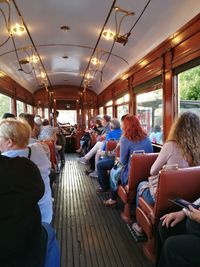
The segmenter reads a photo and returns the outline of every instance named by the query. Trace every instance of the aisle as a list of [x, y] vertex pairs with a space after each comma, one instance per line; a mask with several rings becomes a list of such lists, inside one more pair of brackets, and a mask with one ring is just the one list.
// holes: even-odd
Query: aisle
[[86, 166], [76, 162], [76, 155], [68, 154], [66, 157], [66, 163], [59, 179], [55, 204], [55, 214], [54, 225], [61, 248], [61, 267], [67, 267], [80, 266], [84, 267], [97, 266], [103, 267], [118, 266], [148, 267], [152, 266], [144, 257], [139, 246], [133, 239], [125, 223], [121, 220], [118, 209], [109, 209], [101, 204], [103, 197], [96, 194], [96, 189], [98, 186], [97, 181], [84, 174]]

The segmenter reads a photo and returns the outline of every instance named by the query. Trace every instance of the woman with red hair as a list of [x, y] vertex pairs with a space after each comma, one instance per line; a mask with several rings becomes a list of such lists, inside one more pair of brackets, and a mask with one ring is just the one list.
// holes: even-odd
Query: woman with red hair
[[[147, 153], [149, 153], [153, 152], [153, 150], [151, 142], [147, 134], [142, 127], [137, 117], [133, 115], [127, 115], [124, 120], [123, 123], [123, 134], [120, 140], [120, 164], [124, 166], [120, 177], [122, 185], [126, 185], [128, 180], [128, 174], [130, 166], [130, 158], [131, 154], [135, 151], [142, 150]], [[112, 206], [116, 203], [117, 193], [117, 185], [111, 181], [112, 177], [110, 180], [111, 190], [110, 198], [107, 200], [103, 202], [106, 206]]]

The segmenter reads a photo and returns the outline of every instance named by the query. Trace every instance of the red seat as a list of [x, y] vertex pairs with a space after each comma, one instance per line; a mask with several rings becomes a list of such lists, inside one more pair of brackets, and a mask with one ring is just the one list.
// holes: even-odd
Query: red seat
[[157, 192], [156, 195], [156, 201], [154, 205], [148, 205], [142, 197], [139, 198], [139, 206], [136, 210], [136, 217], [139, 224], [143, 229], [147, 236], [147, 242], [144, 243], [143, 247], [145, 255], [152, 261], [154, 262], [155, 258], [155, 240], [156, 228], [158, 223], [161, 216], [171, 211], [178, 210], [178, 206], [177, 206], [168, 200], [178, 197], [185, 199], [189, 201], [193, 201], [200, 197], [200, 167], [194, 167], [190, 168], [181, 169], [173, 170], [162, 170], [160, 173]]
[[114, 140], [108, 140], [106, 143], [106, 151], [111, 151], [115, 149], [117, 145], [118, 142]]
[[52, 166], [53, 169], [55, 169], [57, 165], [57, 160], [56, 156], [55, 143], [53, 140], [44, 140], [40, 142], [43, 143], [47, 145], [48, 145], [50, 152], [50, 159]]
[[124, 210], [121, 214], [122, 219], [127, 223], [131, 223], [130, 206], [136, 196], [137, 191], [137, 187], [140, 182], [144, 180], [147, 180], [150, 175], [150, 171], [151, 167], [156, 159], [158, 155], [158, 153], [154, 153], [138, 154], [133, 153], [131, 156], [130, 169], [129, 171], [128, 184], [125, 186], [120, 185], [118, 188], [118, 196], [120, 197], [124, 204]]

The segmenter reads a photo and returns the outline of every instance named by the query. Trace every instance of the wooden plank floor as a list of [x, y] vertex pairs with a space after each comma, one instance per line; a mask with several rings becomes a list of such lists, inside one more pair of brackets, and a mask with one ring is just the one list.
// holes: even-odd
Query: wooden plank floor
[[61, 267], [68, 267], [113, 266], [152, 267], [153, 265], [149, 263], [143, 255], [141, 248], [134, 240], [127, 226], [121, 219], [119, 214], [119, 210], [108, 208], [102, 205], [102, 201], [103, 197], [96, 194], [96, 190], [98, 186], [97, 181], [84, 174], [86, 167], [76, 161], [77, 154], [68, 154], [66, 157], [66, 163], [64, 168], [60, 175], [57, 185], [55, 204], [55, 212], [54, 225], [61, 250]]

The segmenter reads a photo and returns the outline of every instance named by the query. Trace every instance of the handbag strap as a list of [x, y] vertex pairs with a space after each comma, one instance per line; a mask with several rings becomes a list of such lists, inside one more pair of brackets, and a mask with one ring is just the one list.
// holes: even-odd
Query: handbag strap
[[31, 149], [32, 148], [28, 147], [28, 159], [32, 158], [31, 157]]

